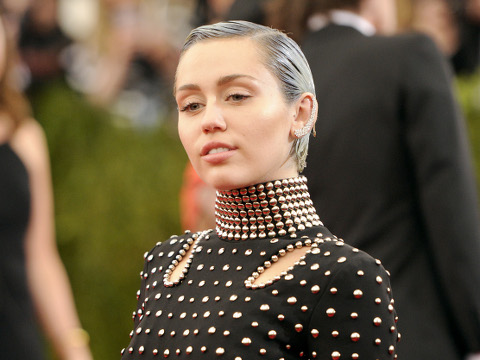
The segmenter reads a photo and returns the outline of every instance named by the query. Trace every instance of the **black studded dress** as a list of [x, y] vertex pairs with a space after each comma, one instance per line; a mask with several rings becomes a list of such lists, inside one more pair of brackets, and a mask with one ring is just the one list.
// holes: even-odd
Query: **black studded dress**
[[[122, 352], [122, 359], [227, 359], [231, 360], [276, 359], [394, 359], [398, 335], [388, 274], [379, 261], [337, 239], [321, 223], [312, 205], [304, 176], [253, 186], [247, 189], [217, 192], [217, 230], [193, 234], [188, 232], [180, 236], [173, 236], [145, 255], [145, 266], [141, 275], [142, 285], [138, 293], [138, 307], [134, 314], [134, 329], [131, 333], [131, 342]], [[288, 252], [292, 252], [308, 246], [307, 253], [285, 272], [281, 273], [265, 283], [256, 283], [256, 278], [267, 269], [275, 275], [275, 263]], [[187, 265], [179, 281], [170, 282], [170, 274], [192, 246]]]
[[24, 248], [24, 237], [29, 222], [30, 206], [30, 192], [27, 171], [23, 164], [8, 143], [0, 144], [0, 244], [1, 248], [0, 269], [0, 359], [17, 360], [36, 360], [43, 359], [43, 350], [36, 329], [36, 323], [27, 282]]

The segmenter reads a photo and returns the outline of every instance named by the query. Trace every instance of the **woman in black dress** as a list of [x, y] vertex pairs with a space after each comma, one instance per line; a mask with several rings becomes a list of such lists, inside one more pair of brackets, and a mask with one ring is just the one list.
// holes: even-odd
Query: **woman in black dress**
[[141, 274], [142, 284], [138, 294], [138, 306], [133, 316], [135, 324], [130, 344], [122, 351], [123, 359], [153, 359], [157, 358], [190, 359], [394, 359], [398, 335], [388, 274], [378, 260], [336, 238], [323, 226], [310, 200], [305, 177], [298, 175], [304, 169], [309, 136], [315, 124], [317, 107], [312, 76], [303, 54], [295, 42], [279, 31], [247, 22], [235, 21], [196, 28], [187, 38], [177, 70], [174, 92], [179, 112], [178, 126], [180, 138], [195, 169], [203, 180], [217, 189], [216, 212], [216, 229], [173, 236], [145, 254], [145, 266]]
[[53, 217], [53, 199], [47, 148], [43, 131], [37, 122], [29, 117], [28, 107], [25, 100], [12, 84], [11, 70], [15, 53], [0, 15], [0, 244], [1, 248], [0, 273], [0, 359], [17, 360], [36, 360], [44, 358], [44, 349], [36, 331], [37, 318], [40, 319], [47, 336], [60, 360], [92, 360], [86, 333], [80, 326], [67, 276], [56, 247], [55, 241]]

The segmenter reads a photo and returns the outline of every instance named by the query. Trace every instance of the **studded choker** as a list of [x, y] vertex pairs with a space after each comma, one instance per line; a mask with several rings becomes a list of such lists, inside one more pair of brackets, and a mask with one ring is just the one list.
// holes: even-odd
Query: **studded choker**
[[309, 227], [322, 225], [311, 200], [307, 186], [307, 180], [305, 176], [298, 177], [274, 181], [255, 185], [245, 188], [223, 191], [217, 191], [217, 195], [215, 207], [216, 223], [216, 231], [219, 237], [230, 240], [242, 240], [290, 235], [294, 239], [297, 232]]

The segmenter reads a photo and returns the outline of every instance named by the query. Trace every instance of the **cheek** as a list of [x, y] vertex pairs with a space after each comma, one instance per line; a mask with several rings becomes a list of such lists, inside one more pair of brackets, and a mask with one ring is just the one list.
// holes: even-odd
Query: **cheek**
[[189, 132], [189, 126], [183, 122], [179, 120], [178, 123], [178, 132], [180, 140], [187, 154], [190, 154], [193, 142], [191, 130], [191, 126]]
[[262, 107], [255, 112], [252, 116], [253, 124], [251, 124], [252, 129], [253, 129], [264, 134], [271, 134], [274, 128], [279, 128], [286, 124], [286, 117], [287, 109], [279, 108], [275, 106], [269, 106], [267, 107]]

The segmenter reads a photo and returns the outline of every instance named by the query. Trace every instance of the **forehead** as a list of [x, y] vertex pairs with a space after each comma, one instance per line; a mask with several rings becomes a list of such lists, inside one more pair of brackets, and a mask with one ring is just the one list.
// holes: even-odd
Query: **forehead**
[[234, 73], [240, 73], [260, 78], [273, 76], [264, 64], [264, 55], [256, 42], [248, 38], [229, 38], [227, 39], [211, 39], [200, 41], [187, 50], [182, 56], [177, 68], [176, 87], [181, 86], [183, 82], [194, 82], [197, 80], [205, 80], [207, 75], [214, 77], [228, 75]]

